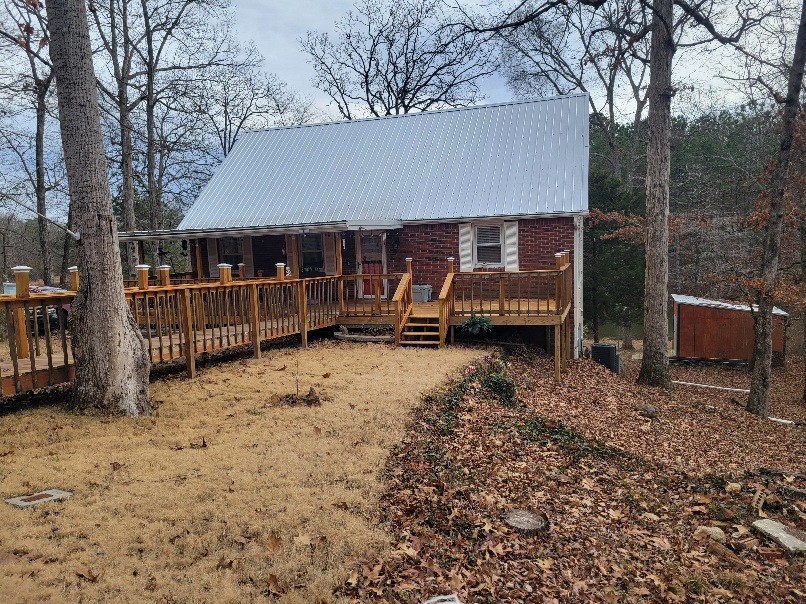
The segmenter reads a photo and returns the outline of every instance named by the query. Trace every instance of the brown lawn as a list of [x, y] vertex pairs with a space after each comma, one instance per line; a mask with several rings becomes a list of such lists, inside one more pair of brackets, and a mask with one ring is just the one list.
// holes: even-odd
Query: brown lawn
[[[333, 601], [332, 590], [347, 578], [349, 561], [379, 553], [390, 541], [374, 519], [382, 486], [379, 475], [392, 445], [401, 439], [408, 415], [425, 393], [479, 353], [454, 346], [443, 350], [403, 349], [384, 346], [321, 343], [306, 349], [273, 350], [262, 359], [235, 362], [201, 371], [198, 379], [168, 378], [151, 386], [159, 408], [155, 416], [140, 421], [90, 418], [49, 407], [0, 416], [0, 496], [4, 498], [56, 487], [76, 492], [71, 500], [20, 511], [0, 502], [0, 600], [7, 602], [245, 602], [278, 595], [280, 602], [316, 603]], [[292, 407], [278, 404], [275, 396], [296, 392], [297, 361], [301, 393], [312, 387], [325, 399], [319, 407]]]

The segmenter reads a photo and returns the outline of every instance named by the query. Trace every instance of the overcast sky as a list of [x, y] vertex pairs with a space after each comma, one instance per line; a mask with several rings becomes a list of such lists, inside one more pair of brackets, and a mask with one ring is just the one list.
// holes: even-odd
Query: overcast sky
[[[266, 70], [274, 73], [296, 91], [314, 99], [317, 108], [325, 112], [329, 98], [314, 87], [311, 81], [314, 76], [313, 68], [306, 62], [307, 56], [301, 51], [299, 41], [310, 30], [333, 32], [335, 23], [353, 7], [355, 0], [234, 0], [238, 37], [243, 40], [253, 40], [266, 60]], [[484, 103], [504, 102], [514, 98], [501, 77], [493, 77], [483, 83]], [[338, 117], [334, 108], [326, 113], [333, 118]], [[464, 5], [480, 4], [486, 0], [471, 1]]]

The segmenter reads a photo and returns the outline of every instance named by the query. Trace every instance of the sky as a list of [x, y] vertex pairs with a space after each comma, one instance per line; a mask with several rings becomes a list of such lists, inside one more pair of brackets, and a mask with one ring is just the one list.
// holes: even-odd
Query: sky
[[[355, 0], [234, 0], [237, 35], [241, 40], [253, 40], [266, 60], [265, 65], [266, 70], [275, 74], [297, 92], [312, 99], [317, 109], [326, 115], [322, 117], [338, 118], [335, 108], [327, 108], [329, 98], [314, 87], [312, 81], [314, 74], [313, 68], [307, 62], [307, 55], [301, 50], [299, 41], [310, 30], [333, 32], [335, 23], [353, 7]], [[496, 76], [483, 81], [484, 103], [506, 102], [514, 98], [502, 77]], [[482, 4], [485, 0], [464, 2], [465, 5]]]

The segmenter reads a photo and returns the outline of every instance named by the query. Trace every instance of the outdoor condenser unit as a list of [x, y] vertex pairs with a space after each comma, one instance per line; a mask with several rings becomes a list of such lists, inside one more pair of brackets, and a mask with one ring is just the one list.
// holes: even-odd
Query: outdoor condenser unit
[[619, 359], [617, 350], [615, 344], [610, 344], [594, 343], [592, 346], [591, 355], [594, 361], [606, 367], [615, 373], [619, 373]]

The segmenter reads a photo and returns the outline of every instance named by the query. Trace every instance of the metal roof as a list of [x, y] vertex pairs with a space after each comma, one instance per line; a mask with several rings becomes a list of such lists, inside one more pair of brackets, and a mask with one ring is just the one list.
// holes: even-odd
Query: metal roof
[[588, 99], [586, 93], [547, 99], [417, 113], [369, 119], [287, 127], [245, 133], [220, 166], [180, 224], [177, 230], [211, 230], [335, 223], [347, 223], [350, 227], [391, 228], [407, 222], [482, 217], [580, 213], [587, 210], [588, 166]]
[[[709, 307], [727, 310], [733, 310], [749, 312], [752, 308], [746, 304], [734, 303], [697, 297], [677, 294], [670, 295], [675, 303], [685, 305]], [[788, 313], [777, 307], [773, 307], [773, 314], [788, 317]], [[757, 306], [753, 305], [753, 311], [757, 310]]]

